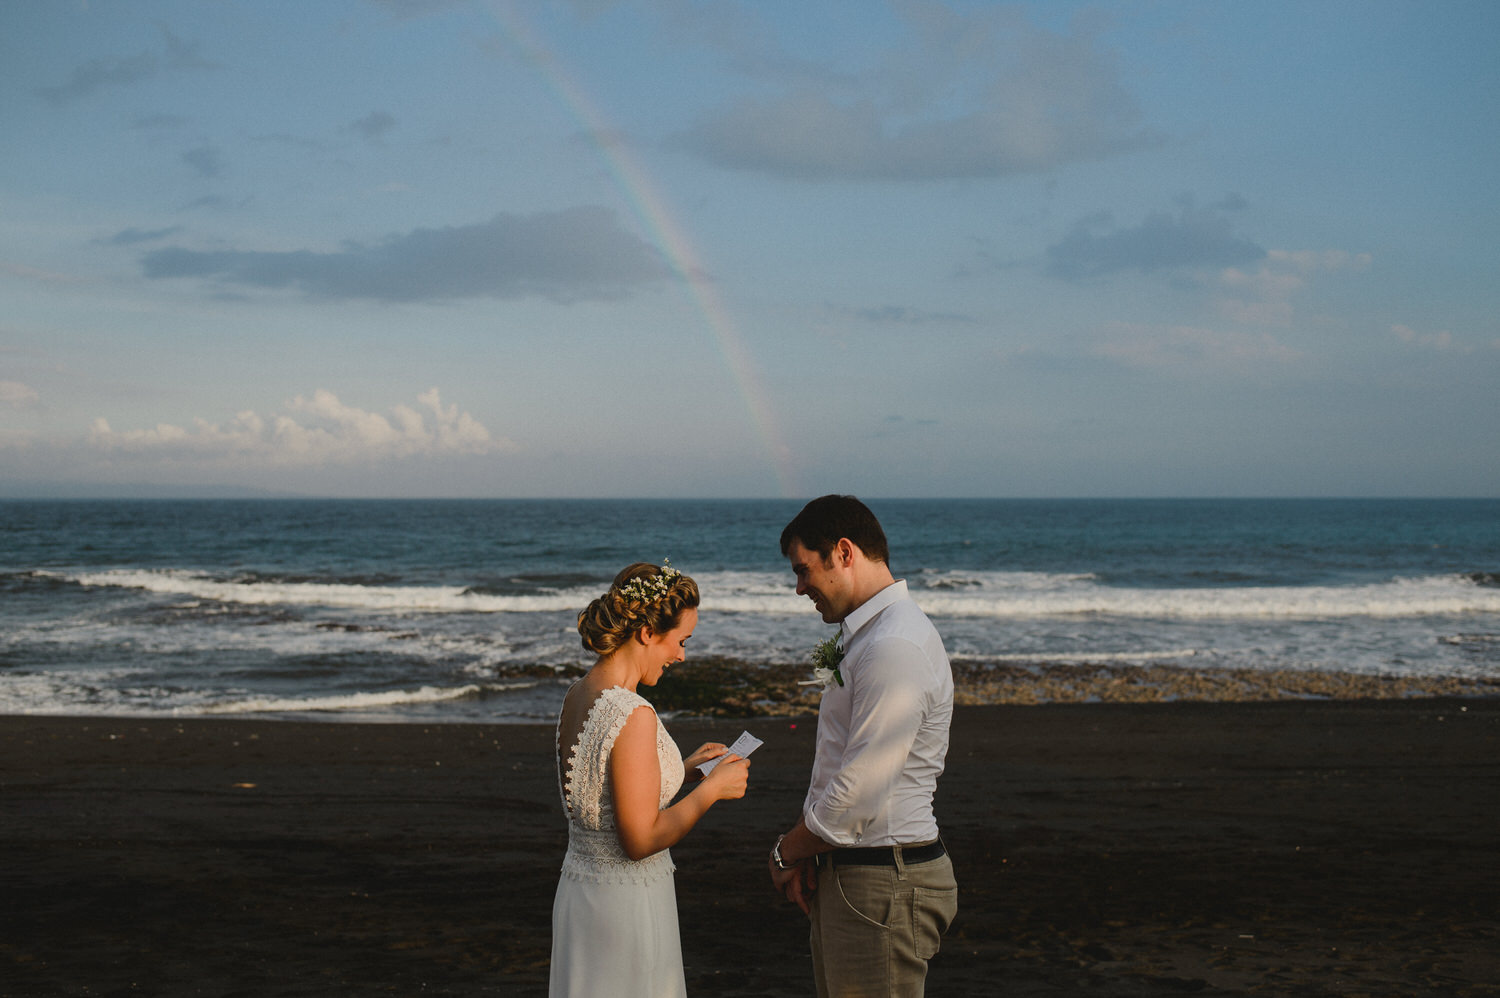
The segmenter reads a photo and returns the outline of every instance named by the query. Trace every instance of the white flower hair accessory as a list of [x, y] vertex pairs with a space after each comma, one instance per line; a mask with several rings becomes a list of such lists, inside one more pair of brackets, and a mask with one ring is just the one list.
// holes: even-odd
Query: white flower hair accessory
[[682, 575], [679, 571], [670, 566], [670, 559], [665, 559], [658, 574], [654, 576], [638, 576], [620, 588], [621, 597], [629, 601], [639, 601], [647, 603], [653, 603], [663, 598], [668, 594], [675, 579]]

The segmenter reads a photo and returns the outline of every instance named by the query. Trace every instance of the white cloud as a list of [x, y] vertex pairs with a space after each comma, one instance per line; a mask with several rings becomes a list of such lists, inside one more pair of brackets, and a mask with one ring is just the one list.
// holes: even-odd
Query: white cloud
[[1429, 333], [1423, 333], [1403, 324], [1394, 324], [1391, 331], [1403, 342], [1415, 346], [1427, 348], [1444, 353], [1456, 349], [1465, 350], [1456, 344], [1451, 332], [1447, 330]]
[[103, 417], [93, 421], [88, 442], [97, 449], [119, 455], [132, 455], [191, 461], [252, 463], [282, 467], [291, 466], [367, 464], [420, 456], [482, 455], [516, 449], [512, 441], [492, 435], [482, 424], [454, 405], [444, 406], [436, 387], [417, 396], [418, 408], [397, 404], [389, 417], [342, 403], [334, 393], [320, 388], [309, 397], [298, 396], [286, 404], [287, 412], [264, 418], [252, 410], [242, 411], [223, 424], [198, 418], [190, 429], [163, 422], [150, 429], [115, 431]]
[[36, 405], [39, 401], [39, 395], [32, 387], [20, 382], [4, 380], [0, 382], [0, 406], [19, 409], [26, 408]]
[[1257, 268], [1228, 267], [1218, 273], [1218, 285], [1226, 294], [1218, 300], [1219, 313], [1234, 321], [1250, 325], [1288, 325], [1293, 317], [1292, 299], [1319, 274], [1356, 273], [1368, 269], [1372, 262], [1372, 255], [1338, 250], [1309, 251], [1269, 250]]
[[1224, 368], [1268, 364], [1284, 364], [1297, 360], [1302, 354], [1266, 333], [1248, 333], [1179, 325], [1159, 326], [1130, 323], [1116, 323], [1107, 329], [1102, 340], [1096, 344], [1092, 352], [1096, 355], [1138, 367], [1187, 369], [1192, 368]]
[[0, 274], [6, 274], [29, 281], [33, 281], [46, 285], [61, 285], [81, 283], [81, 279], [72, 275], [53, 271], [48, 271], [22, 264], [5, 261], [0, 261]]

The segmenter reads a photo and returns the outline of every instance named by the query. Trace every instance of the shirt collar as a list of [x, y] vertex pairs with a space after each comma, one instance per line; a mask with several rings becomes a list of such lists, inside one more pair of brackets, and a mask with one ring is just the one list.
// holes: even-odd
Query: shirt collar
[[864, 626], [882, 611], [894, 603], [908, 597], [906, 580], [897, 580], [874, 595], [846, 616], [841, 625], [845, 641], [849, 640]]

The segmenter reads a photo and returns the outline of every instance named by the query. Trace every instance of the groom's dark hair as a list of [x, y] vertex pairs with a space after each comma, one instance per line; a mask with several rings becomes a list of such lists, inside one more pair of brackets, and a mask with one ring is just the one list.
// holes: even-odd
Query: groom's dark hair
[[846, 538], [858, 547], [872, 561], [889, 563], [889, 552], [886, 537], [875, 515], [859, 500], [851, 495], [830, 494], [811, 500], [784, 529], [779, 540], [782, 554], [787, 555], [792, 542], [797, 541], [807, 548], [818, 552], [826, 562], [832, 549], [840, 539]]

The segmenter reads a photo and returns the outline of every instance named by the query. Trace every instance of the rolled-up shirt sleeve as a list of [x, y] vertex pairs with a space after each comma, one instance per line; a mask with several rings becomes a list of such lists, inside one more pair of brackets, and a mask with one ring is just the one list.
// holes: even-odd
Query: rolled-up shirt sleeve
[[851, 679], [850, 729], [840, 764], [821, 795], [808, 801], [803, 813], [807, 826], [826, 842], [838, 846], [855, 846], [864, 840], [871, 825], [888, 814], [892, 800], [900, 795], [903, 773], [926, 714], [929, 696], [926, 680], [930, 667], [923, 649], [904, 638], [886, 635], [861, 652], [858, 677]]

